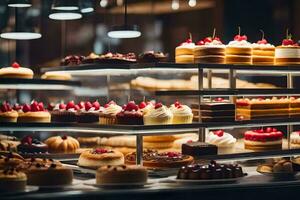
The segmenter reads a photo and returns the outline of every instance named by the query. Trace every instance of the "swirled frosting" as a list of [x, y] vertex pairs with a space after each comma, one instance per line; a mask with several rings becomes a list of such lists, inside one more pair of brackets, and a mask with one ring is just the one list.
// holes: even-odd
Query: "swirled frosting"
[[174, 115], [179, 116], [183, 116], [192, 115], [192, 111], [191, 108], [186, 105], [181, 105], [176, 107], [173, 103], [170, 108], [170, 109], [173, 114]]
[[275, 46], [269, 43], [265, 44], [263, 44], [253, 43], [252, 46], [254, 48], [275, 48]]
[[218, 135], [211, 131], [206, 137], [206, 141], [207, 143], [215, 145], [219, 147], [232, 147], [236, 142], [236, 138], [235, 138], [230, 134], [225, 132], [221, 135], [223, 136]]
[[108, 107], [107, 107], [103, 110], [103, 114], [116, 115], [120, 112], [122, 111], [122, 107], [119, 106], [115, 104], [109, 104]]
[[250, 47], [251, 49], [252, 45], [250, 42], [249, 42], [245, 40], [240, 40], [242, 41], [233, 40], [235, 41], [230, 41], [228, 45], [226, 46], [233, 47], [245, 47], [249, 48]]
[[150, 112], [146, 113], [145, 116], [153, 118], [161, 118], [170, 117], [170, 119], [173, 115], [169, 108], [165, 107], [167, 106], [164, 106], [150, 110]]

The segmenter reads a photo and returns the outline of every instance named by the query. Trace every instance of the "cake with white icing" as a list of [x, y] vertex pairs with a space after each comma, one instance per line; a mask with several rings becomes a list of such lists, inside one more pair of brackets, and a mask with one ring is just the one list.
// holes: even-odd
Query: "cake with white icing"
[[275, 46], [269, 43], [268, 42], [264, 37], [264, 33], [262, 30], [262, 39], [252, 44], [253, 52], [252, 58], [253, 64], [272, 65], [274, 64], [275, 50]]
[[178, 63], [194, 63], [194, 53], [195, 45], [192, 41], [192, 39], [188, 38], [185, 42], [181, 43], [177, 48], [176, 46], [175, 53], [175, 62]]

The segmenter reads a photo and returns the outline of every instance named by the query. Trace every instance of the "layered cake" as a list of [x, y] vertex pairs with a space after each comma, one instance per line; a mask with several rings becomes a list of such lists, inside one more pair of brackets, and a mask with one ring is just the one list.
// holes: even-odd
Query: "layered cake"
[[24, 191], [26, 187], [26, 183], [27, 179], [26, 174], [17, 170], [18, 169], [11, 168], [9, 169], [0, 170], [0, 192], [4, 192], [3, 193], [10, 191], [8, 192], [17, 192]]
[[138, 56], [138, 62], [143, 63], [149, 63], [166, 62], [168, 59], [168, 55], [161, 52], [148, 51], [148, 52], [143, 53]]
[[199, 180], [203, 180], [222, 179], [227, 179], [243, 177], [244, 175], [243, 171], [241, 166], [237, 165], [227, 164], [221, 164], [214, 162], [216, 161], [212, 161], [208, 164], [196, 164], [184, 166], [180, 168], [177, 175], [177, 179]]
[[4, 67], [0, 69], [0, 78], [15, 78], [28, 79], [32, 79], [34, 74], [32, 70], [28, 68], [22, 67], [17, 63], [15, 62], [9, 67]]
[[239, 34], [235, 36], [233, 41], [230, 41], [228, 45], [226, 47], [226, 63], [229, 64], [252, 64], [252, 45], [247, 40], [247, 36], [245, 35], [240, 35], [240, 27], [239, 29]]
[[300, 98], [298, 97], [290, 97], [289, 100], [290, 100], [290, 104], [289, 113], [290, 117], [294, 118], [298, 117], [296, 118], [300, 117]]
[[61, 60], [60, 64], [63, 66], [74, 66], [82, 64], [83, 60], [84, 60], [84, 56], [76, 55], [70, 55], [68, 56], [67, 56]]
[[243, 120], [259, 119], [268, 117], [269, 118], [280, 118], [289, 117], [289, 112], [290, 100], [287, 98], [281, 98], [273, 97], [271, 98], [254, 98], [250, 99], [246, 98], [242, 99], [238, 99], [236, 102], [237, 112], [237, 118]]
[[186, 42], [181, 43], [177, 48], [176, 46], [175, 53], [175, 62], [178, 63], [194, 63], [194, 54], [195, 44], [193, 43], [191, 38], [190, 38], [185, 41]]
[[189, 142], [182, 144], [182, 154], [189, 155], [196, 157], [208, 155], [217, 155], [218, 153], [218, 148], [216, 145], [200, 142], [187, 141]]
[[256, 150], [267, 150], [282, 149], [282, 147], [283, 133], [275, 128], [267, 127], [269, 128], [247, 131], [245, 132], [244, 137], [244, 141], [245, 149]]
[[33, 138], [30, 136], [25, 136], [21, 141], [21, 145], [20, 143], [17, 147], [18, 152], [25, 154], [31, 154], [44, 153], [48, 152], [48, 145], [42, 142], [37, 139]]
[[140, 110], [138, 105], [136, 105], [134, 101], [130, 101], [127, 105], [124, 106], [123, 110], [116, 115], [117, 124], [132, 125], [142, 125], [144, 124], [143, 119], [143, 114]]
[[32, 100], [31, 105], [25, 104], [22, 108], [22, 112], [19, 112], [19, 114], [17, 120], [19, 122], [23, 122], [30, 123], [34, 122], [41, 123], [47, 123], [51, 122], [51, 116], [49, 112], [44, 108], [44, 104], [41, 102], [33, 101]]
[[[154, 150], [144, 150], [143, 155], [143, 166], [151, 168], [175, 168], [190, 164], [194, 161], [193, 157], [188, 155], [182, 155], [181, 153], [177, 152], [168, 152], [158, 153], [158, 151]], [[125, 164], [134, 165], [136, 164], [136, 152], [128, 154], [125, 157]]]
[[290, 136], [290, 143], [292, 148], [300, 148], [300, 131], [295, 131], [291, 133]]
[[[76, 117], [76, 121], [80, 123], [98, 123], [99, 121], [99, 113], [103, 111], [104, 108], [102, 107], [101, 106], [98, 101], [96, 101], [92, 103], [88, 101], [84, 103], [83, 104], [79, 110], [75, 113]], [[77, 104], [80, 105], [82, 104]]]
[[191, 108], [186, 105], [181, 104], [180, 102], [176, 101], [175, 103], [171, 105], [170, 109], [173, 115], [172, 125], [173, 124], [183, 124], [192, 123], [193, 119], [193, 114]]
[[113, 150], [109, 150], [102, 148], [96, 148], [98, 149], [84, 151], [80, 156], [78, 160], [78, 166], [96, 169], [100, 167], [100, 166], [113, 165], [120, 165], [124, 164], [124, 157], [122, 153], [118, 151]]
[[141, 166], [137, 166], [123, 165], [115, 166], [107, 165], [109, 166], [104, 166], [99, 168], [96, 173], [96, 184], [102, 185], [117, 184], [146, 184], [147, 182], [148, 174], [147, 169]]
[[73, 137], [64, 135], [65, 136], [55, 136], [51, 137], [44, 141], [46, 145], [47, 143], [50, 154], [51, 153], [75, 153], [76, 151], [80, 146], [79, 142], [74, 138]]
[[194, 51], [195, 63], [214, 63], [221, 64], [225, 63], [225, 46], [222, 42], [218, 37], [212, 36], [214, 37], [207, 37], [204, 39], [198, 42], [196, 46]]
[[14, 110], [13, 109], [9, 103], [4, 101], [0, 105], [0, 122], [17, 122], [18, 114], [18, 112]]
[[99, 113], [99, 123], [102, 124], [116, 124], [117, 122], [117, 120], [116, 115], [122, 111], [122, 107], [121, 107], [114, 102], [115, 101], [110, 101], [110, 102], [104, 105], [104, 107], [103, 112]]
[[290, 33], [289, 35], [287, 30], [287, 38], [282, 41], [282, 45], [281, 46], [277, 46], [275, 50], [275, 64], [278, 65], [285, 65], [296, 64], [300, 64], [300, 46], [291, 39], [292, 37]]
[[262, 30], [262, 39], [252, 44], [253, 53], [252, 58], [253, 64], [262, 65], [272, 65], [274, 64], [275, 54], [275, 46], [269, 43], [268, 42], [264, 37], [264, 33]]
[[65, 103], [56, 104], [52, 111], [50, 111], [51, 115], [52, 122], [76, 122], [76, 117], [75, 113], [81, 108], [73, 102], [75, 101], [71, 101], [67, 103], [67, 105], [63, 104]]
[[173, 119], [173, 115], [169, 108], [168, 108], [164, 105], [161, 103], [156, 103], [154, 109], [152, 109], [143, 116], [144, 124], [147, 125], [167, 124], [171, 124]]
[[233, 153], [235, 149], [235, 146], [237, 139], [235, 138], [230, 134], [221, 130], [217, 130], [215, 131], [210, 131], [206, 137], [205, 141], [210, 144], [215, 145], [218, 147], [218, 152], [221, 154], [229, 153]]

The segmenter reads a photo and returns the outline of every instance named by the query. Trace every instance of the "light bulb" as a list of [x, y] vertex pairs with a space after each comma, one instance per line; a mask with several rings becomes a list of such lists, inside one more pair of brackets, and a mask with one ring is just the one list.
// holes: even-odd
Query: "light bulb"
[[190, 7], [195, 7], [197, 3], [196, 0], [189, 0], [188, 4], [189, 4]]
[[100, 3], [101, 8], [102, 7], [106, 7], [108, 4], [108, 0], [101, 0]]
[[179, 4], [179, 0], [173, 0], [171, 6], [173, 10], [178, 10], [180, 6]]

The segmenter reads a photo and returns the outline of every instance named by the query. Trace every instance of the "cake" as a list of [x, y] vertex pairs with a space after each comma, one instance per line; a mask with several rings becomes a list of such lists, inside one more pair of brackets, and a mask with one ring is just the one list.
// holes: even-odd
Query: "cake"
[[11, 169], [0, 170], [0, 191], [1, 193], [12, 192], [17, 192], [24, 191], [26, 187], [26, 183], [27, 179], [26, 174], [22, 173], [24, 172], [19, 172], [19, 171], [13, 168], [9, 168]]
[[25, 136], [21, 141], [21, 145], [20, 143], [17, 147], [18, 152], [24, 154], [31, 154], [44, 153], [48, 152], [48, 148], [47, 144], [43, 143], [40, 141], [36, 139], [31, 137], [32, 136]]
[[75, 113], [81, 108], [73, 102], [75, 101], [71, 101], [67, 103], [67, 105], [63, 104], [65, 103], [56, 104], [56, 105], [51, 113], [52, 122], [76, 122], [76, 117]]
[[238, 119], [247, 120], [255, 119], [274, 118], [284, 118], [289, 117], [289, 112], [290, 100], [287, 98], [276, 98], [278, 97], [265, 98], [259, 97], [261, 98], [254, 98], [248, 99], [250, 98], [238, 99], [236, 101], [236, 111], [237, 117]]
[[116, 115], [122, 111], [122, 107], [121, 107], [114, 102], [115, 101], [110, 101], [110, 102], [104, 105], [103, 113], [102, 111], [99, 115], [99, 123], [102, 124], [108, 124], [106, 125], [112, 124], [116, 124], [117, 122]]
[[143, 101], [144, 102], [141, 102], [138, 106], [140, 110], [143, 114], [144, 115], [151, 110], [154, 109], [155, 105], [154, 103], [150, 101], [151, 102], [147, 102]]
[[203, 180], [224, 179], [228, 179], [237, 178], [245, 176], [243, 172], [242, 167], [238, 165], [226, 164], [221, 164], [214, 162], [216, 161], [212, 161], [208, 164], [196, 164], [184, 166], [180, 168], [177, 175], [177, 179], [196, 180]]
[[41, 166], [49, 167], [53, 164], [55, 164], [57, 166], [63, 166], [61, 165], [63, 164], [56, 160], [44, 158], [35, 158], [31, 157], [33, 158], [28, 158], [23, 161], [25, 162], [20, 163], [16, 168], [20, 171], [27, 173], [30, 167], [39, 164]]
[[125, 64], [136, 63], [136, 55], [133, 53], [122, 54], [120, 53], [114, 53], [108, 52], [108, 53], [101, 55], [98, 56], [100, 57], [96, 59], [93, 61], [97, 63], [112, 64]]
[[24, 162], [23, 156], [22, 158], [18, 153], [16, 157], [16, 153], [11, 153], [11, 152], [9, 153], [5, 156], [0, 155], [0, 169], [5, 169], [17, 167], [18, 165]]
[[30, 106], [27, 104], [23, 105], [22, 110], [24, 112], [19, 112], [18, 119], [17, 117], [17, 122], [34, 123], [47, 123], [51, 122], [51, 116], [49, 112], [45, 109], [44, 110], [44, 106], [42, 102], [32, 101]]
[[17, 122], [18, 114], [18, 112], [12, 109], [11, 105], [7, 102], [2, 102], [0, 106], [0, 122]]
[[0, 78], [13, 78], [28, 79], [32, 79], [34, 74], [32, 70], [28, 68], [21, 67], [18, 63], [14, 62], [11, 66], [12, 67], [4, 67], [0, 69]]
[[197, 142], [189, 141], [186, 143], [182, 144], [182, 154], [189, 155], [193, 156], [194, 158], [196, 157], [210, 155], [217, 155], [218, 153], [218, 147], [215, 145], [202, 142]]
[[113, 166], [109, 165], [107, 166], [103, 166], [98, 169], [96, 173], [96, 184], [102, 185], [119, 184], [146, 184], [147, 182], [148, 174], [147, 169], [141, 166], [137, 166], [123, 165]]
[[247, 131], [244, 134], [244, 141], [245, 149], [254, 150], [271, 150], [282, 149], [282, 147], [283, 133], [275, 128], [268, 127], [268, 128], [263, 129], [259, 129]]
[[48, 72], [44, 73], [41, 77], [42, 79], [53, 80], [71, 80], [72, 78], [72, 77], [69, 73], [63, 72]]
[[175, 62], [178, 63], [194, 63], [194, 54], [195, 44], [193, 43], [191, 38], [190, 38], [185, 41], [185, 42], [180, 44], [175, 50]]
[[55, 136], [51, 137], [46, 140], [45, 139], [45, 144], [47, 144], [49, 149], [49, 152], [54, 153], [75, 153], [75, 152], [80, 146], [79, 142], [74, 138], [73, 137], [64, 135], [65, 136]]
[[292, 40], [292, 36], [290, 33], [289, 35], [287, 30], [287, 37], [282, 41], [282, 45], [281, 46], [277, 46], [275, 50], [275, 64], [278, 65], [287, 65], [300, 64], [300, 49], [299, 45]]
[[161, 52], [148, 51], [144, 53], [143, 53], [138, 56], [138, 62], [141, 63], [153, 63], [162, 62], [166, 62], [168, 58], [168, 55], [165, 54]]
[[82, 63], [93, 63], [98, 61], [96, 60], [100, 58], [100, 56], [92, 52], [93, 53], [91, 53], [86, 57], [83, 59]]
[[226, 47], [226, 59], [225, 59], [227, 64], [252, 64], [252, 45], [247, 40], [247, 36], [245, 35], [240, 35], [240, 27], [239, 30], [239, 34], [234, 37], [234, 41], [230, 41], [228, 45]]
[[295, 131], [291, 133], [290, 136], [290, 142], [291, 148], [300, 148], [300, 131]]
[[[182, 155], [181, 153], [177, 152], [165, 152], [159, 153], [158, 151], [154, 150], [144, 150], [143, 155], [143, 166], [150, 168], [177, 168], [186, 165], [191, 164], [194, 160], [192, 156], [186, 155]], [[134, 151], [133, 153], [127, 154], [125, 157], [125, 164], [134, 165], [136, 164], [136, 154]]]
[[284, 159], [280, 159], [279, 161], [269, 164], [265, 164], [258, 166], [257, 171], [264, 173], [293, 173], [294, 171], [292, 162], [289, 160]]
[[97, 148], [93, 150], [89, 150], [82, 152], [78, 160], [78, 166], [90, 168], [95, 169], [99, 168], [101, 166], [112, 165], [112, 166], [116, 165], [120, 165], [124, 164], [124, 157], [122, 153], [118, 151], [113, 150], [109, 150], [102, 148]]
[[253, 64], [262, 65], [274, 65], [275, 53], [275, 46], [270, 44], [264, 37], [264, 33], [262, 30], [262, 39], [252, 44], [253, 53], [252, 58]]
[[289, 100], [290, 101], [289, 104], [290, 102], [289, 106], [290, 104], [289, 110], [289, 114], [291, 118], [299, 118], [300, 116], [300, 98], [298, 97], [290, 97]]
[[218, 147], [218, 153], [220, 154], [233, 153], [235, 149], [235, 146], [237, 139], [235, 138], [230, 134], [221, 130], [218, 130], [214, 131], [210, 131], [206, 137], [205, 141], [210, 144], [215, 145]]
[[142, 125], [144, 124], [143, 119], [143, 114], [139, 109], [138, 105], [136, 105], [134, 101], [130, 101], [127, 105], [125, 105], [123, 110], [116, 115], [117, 123], [117, 124], [132, 125]]
[[98, 101], [96, 101], [92, 103], [88, 101], [84, 103], [84, 106], [75, 113], [77, 122], [82, 123], [98, 123], [99, 121], [99, 114], [103, 109], [103, 107], [101, 107]]
[[173, 115], [172, 125], [173, 124], [185, 124], [192, 123], [193, 119], [193, 114], [191, 108], [186, 105], [182, 105], [180, 102], [176, 101], [175, 103], [171, 105], [170, 109]]
[[169, 108], [168, 108], [161, 103], [156, 103], [154, 109], [152, 109], [143, 116], [144, 124], [146, 125], [150, 125], [167, 124], [171, 124], [173, 120], [173, 115]]
[[195, 63], [210, 63], [221, 64], [225, 63], [225, 47], [226, 47], [218, 37], [215, 37], [215, 29], [214, 32], [213, 37], [207, 37], [197, 42], [196, 46], [194, 50]]
[[85, 148], [83, 147], [89, 148], [93, 148], [101, 145], [101, 138], [97, 136], [93, 137], [78, 137], [77, 140], [79, 143], [81, 148]]
[[84, 61], [84, 56], [76, 55], [70, 55], [68, 56], [67, 56], [61, 60], [61, 65], [64, 66], [74, 66], [82, 64], [83, 59]]

